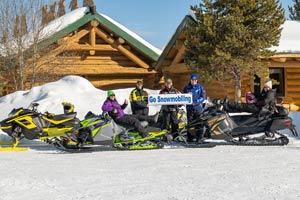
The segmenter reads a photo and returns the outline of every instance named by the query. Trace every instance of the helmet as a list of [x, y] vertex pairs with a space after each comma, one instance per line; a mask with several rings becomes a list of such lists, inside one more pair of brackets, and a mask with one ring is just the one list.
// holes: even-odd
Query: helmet
[[68, 102], [64, 102], [63, 101], [62, 106], [63, 104], [64, 114], [73, 113], [74, 111], [74, 105], [72, 103]]
[[107, 93], [107, 97], [114, 96], [115, 94], [112, 90], [108, 90]]
[[190, 79], [194, 79], [198, 80], [198, 75], [196, 74], [191, 74], [191, 75]]

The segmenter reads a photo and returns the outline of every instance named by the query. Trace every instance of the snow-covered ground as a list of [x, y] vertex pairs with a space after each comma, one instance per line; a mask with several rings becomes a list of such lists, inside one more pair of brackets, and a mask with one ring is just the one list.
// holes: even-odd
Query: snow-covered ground
[[[219, 145], [214, 148], [175, 149], [171, 147], [159, 150], [131, 151], [116, 151], [109, 147], [102, 147], [93, 152], [73, 154], [59, 151], [48, 145], [37, 141], [35, 142], [24, 141], [23, 146], [30, 146], [30, 150], [22, 152], [0, 152], [0, 200], [15, 200], [22, 199], [38, 200], [42, 199], [69, 200], [89, 199], [93, 200], [102, 199], [173, 199], [268, 199], [300, 199], [299, 187], [300, 183], [300, 144], [298, 139], [290, 137], [290, 144], [283, 147], [251, 147]], [[79, 118], [82, 118], [87, 111], [91, 110], [97, 113], [101, 113], [101, 106], [106, 96], [106, 92], [96, 89], [85, 79], [74, 76], [68, 76], [59, 81], [36, 87], [29, 91], [19, 92], [0, 98], [0, 120], [4, 119], [13, 107], [27, 107], [31, 101], [40, 103], [39, 110], [59, 113], [63, 112], [61, 101], [69, 101], [74, 103]], [[115, 91], [119, 102], [123, 102], [126, 97], [127, 99], [132, 88]], [[299, 133], [300, 113], [291, 113]], [[151, 113], [155, 113], [160, 107], [150, 107]], [[157, 91], [147, 90], [154, 95]], [[130, 107], [125, 111], [130, 114]], [[284, 131], [286, 135], [289, 131]]]

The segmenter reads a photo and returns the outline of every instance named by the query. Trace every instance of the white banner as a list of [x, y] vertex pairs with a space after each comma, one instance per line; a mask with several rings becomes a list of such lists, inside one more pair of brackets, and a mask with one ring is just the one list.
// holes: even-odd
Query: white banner
[[148, 104], [151, 105], [174, 105], [187, 104], [191, 104], [193, 103], [192, 99], [192, 95], [190, 94], [163, 94], [159, 95], [150, 95], [148, 98]]

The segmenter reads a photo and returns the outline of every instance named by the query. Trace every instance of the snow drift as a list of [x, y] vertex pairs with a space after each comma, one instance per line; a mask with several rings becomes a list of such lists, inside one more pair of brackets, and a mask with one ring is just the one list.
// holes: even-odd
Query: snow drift
[[[14, 108], [22, 107], [27, 108], [31, 102], [36, 102], [40, 104], [38, 108], [39, 112], [43, 112], [47, 111], [51, 113], [59, 114], [63, 114], [63, 108], [61, 104], [63, 102], [72, 102], [75, 106], [75, 110], [79, 119], [83, 119], [85, 115], [89, 110], [97, 114], [102, 113], [101, 107], [107, 96], [106, 91], [101, 90], [96, 88], [87, 80], [81, 77], [77, 76], [67, 76], [55, 82], [48, 83], [42, 86], [34, 87], [30, 90], [26, 91], [19, 91], [0, 98], [0, 105], [1, 111], [0, 116], [0, 120], [7, 118], [8, 113]], [[116, 94], [116, 98], [121, 105], [124, 101], [124, 100], [129, 98], [129, 95], [133, 88], [128, 88], [126, 89], [122, 89], [114, 90]], [[160, 106], [150, 106], [150, 114], [156, 113], [160, 108]], [[130, 103], [124, 111], [130, 115], [131, 111]], [[158, 91], [145, 89], [150, 94], [157, 94]]]

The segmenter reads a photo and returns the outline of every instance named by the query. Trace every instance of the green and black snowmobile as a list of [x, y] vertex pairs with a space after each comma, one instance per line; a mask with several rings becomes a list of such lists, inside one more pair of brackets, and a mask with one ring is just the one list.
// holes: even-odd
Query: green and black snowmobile
[[101, 145], [111, 145], [116, 148], [122, 150], [132, 150], [149, 149], [153, 149], [164, 148], [164, 143], [162, 142], [162, 138], [167, 132], [167, 130], [162, 130], [158, 128], [150, 127], [146, 121], [142, 122], [143, 127], [149, 132], [150, 136], [146, 138], [141, 137], [137, 131], [132, 127], [126, 126], [122, 126], [114, 122], [106, 112], [100, 115], [96, 115], [89, 111], [81, 122], [79, 128], [74, 128], [71, 135], [69, 137], [65, 137], [55, 138], [55, 141], [51, 141], [58, 149], [63, 150], [80, 150], [88, 148], [92, 148]]

